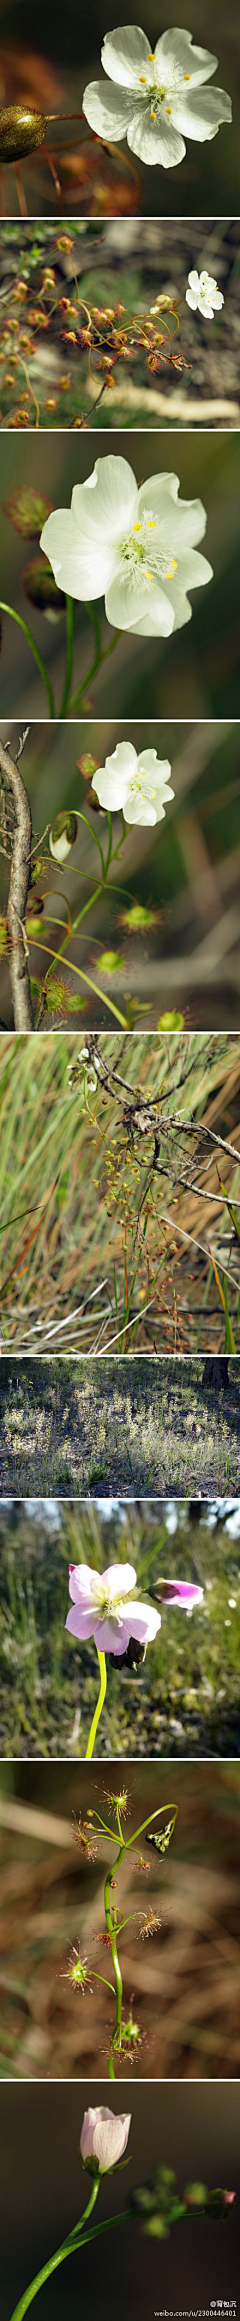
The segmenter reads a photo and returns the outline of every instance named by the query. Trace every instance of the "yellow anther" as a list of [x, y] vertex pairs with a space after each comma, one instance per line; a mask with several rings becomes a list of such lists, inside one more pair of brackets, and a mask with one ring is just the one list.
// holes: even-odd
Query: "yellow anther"
[[156, 119], [156, 115], [155, 111], [152, 111], [151, 114], [151, 120], [155, 120]]
[[168, 114], [171, 114], [172, 112], [172, 107], [169, 107], [169, 105], [166, 109]]
[[184, 78], [184, 80], [189, 81], [191, 77], [189, 73], [185, 73]]
[[149, 52], [148, 59], [148, 61], [154, 62], [155, 60], [154, 52]]
[[141, 75], [140, 78], [140, 83], [146, 85], [146, 76]]
[[133, 525], [133, 530], [136, 531], [142, 530], [141, 529], [141, 523], [135, 523], [134, 527]]
[[147, 519], [148, 527], [149, 528], [155, 528], [155, 520], [153, 519]]
[[152, 572], [147, 569], [149, 568], [145, 568], [145, 577], [150, 579], [153, 580], [154, 580], [154, 576]]

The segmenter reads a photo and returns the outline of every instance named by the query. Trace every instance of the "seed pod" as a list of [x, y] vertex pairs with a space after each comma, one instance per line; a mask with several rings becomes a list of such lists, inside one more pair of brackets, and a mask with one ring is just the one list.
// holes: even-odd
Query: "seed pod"
[[45, 135], [46, 123], [46, 117], [31, 107], [20, 104], [0, 109], [0, 162], [13, 162], [26, 156], [42, 144]]

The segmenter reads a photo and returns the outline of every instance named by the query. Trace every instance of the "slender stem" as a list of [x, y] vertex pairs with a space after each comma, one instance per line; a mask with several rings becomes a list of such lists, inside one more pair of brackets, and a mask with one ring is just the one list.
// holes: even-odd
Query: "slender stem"
[[[116, 2005], [116, 2012], [114, 2028], [112, 2036], [112, 2043], [114, 2043], [117, 2032], [121, 2034], [122, 2014], [122, 1994], [123, 1990], [122, 1979], [117, 1947], [117, 1939], [118, 1929], [116, 1923], [116, 1914], [112, 1912], [110, 1893], [111, 1870], [106, 1875], [104, 1890], [104, 1899], [106, 1926], [111, 1938], [111, 1949], [113, 1970], [115, 1975]], [[111, 2043], [111, 2050], [108, 2061], [108, 2077], [115, 2078]], [[125, 1842], [123, 1837], [115, 1866], [120, 1865], [125, 1852]]]
[[96, 646], [96, 652], [93, 663], [81, 683], [69, 704], [69, 716], [74, 715], [85, 692], [89, 684], [99, 668], [109, 656], [112, 652], [119, 639], [120, 631], [116, 630], [108, 647], [102, 651], [100, 627], [97, 617], [93, 612], [93, 608], [88, 603], [87, 608], [89, 615], [93, 622], [97, 641]]
[[62, 2246], [41, 2270], [32, 2282], [17, 2305], [11, 2317], [11, 2321], [23, 2321], [23, 2317], [28, 2307], [40, 2288], [51, 2273], [67, 2256], [75, 2252], [87, 2243], [94, 2241], [106, 2231], [111, 2229], [122, 2222], [131, 2220], [131, 2216], [128, 2210], [106, 2220], [91, 2230], [86, 2232], [82, 2229], [97, 2197], [101, 2179], [98, 2179], [94, 2184], [91, 2200], [85, 2215]]
[[59, 718], [64, 718], [68, 706], [72, 675], [74, 644], [74, 601], [68, 594], [66, 597], [66, 670], [62, 698], [59, 710]]
[[[80, 970], [76, 963], [72, 960], [68, 959], [67, 965], [80, 980], [106, 1005], [111, 1013], [126, 1031], [127, 1027], [127, 1019], [110, 998], [101, 988], [96, 985], [86, 972]], [[43, 952], [47, 952], [54, 961], [56, 967], [61, 963], [66, 964], [64, 952], [57, 952], [47, 942], [41, 943], [37, 937], [34, 937], [34, 942], [35, 948]]]
[[51, 719], [55, 717], [55, 711], [54, 698], [51, 684], [45, 664], [40, 654], [34, 638], [28, 626], [19, 614], [13, 608], [0, 601], [0, 611], [7, 613], [17, 623], [27, 639], [41, 675], [48, 695], [50, 715]]
[[78, 2233], [80, 2234], [95, 2205], [100, 2185], [100, 2178], [96, 2178], [93, 2183], [89, 2202], [86, 2210], [71, 2234], [67, 2236], [64, 2242], [60, 2247], [41, 2269], [23, 2295], [14, 2311], [11, 2321], [21, 2321], [24, 2314], [37, 2292], [54, 2269], [63, 2261], [65, 2257], [74, 2247]]
[[99, 1653], [97, 1647], [97, 1655], [99, 1664], [100, 1678], [100, 1686], [98, 1698], [91, 1726], [86, 1753], [86, 1760], [92, 1758], [93, 1751], [98, 1724], [102, 1708], [104, 1703], [106, 1691], [107, 1678], [105, 1654]]

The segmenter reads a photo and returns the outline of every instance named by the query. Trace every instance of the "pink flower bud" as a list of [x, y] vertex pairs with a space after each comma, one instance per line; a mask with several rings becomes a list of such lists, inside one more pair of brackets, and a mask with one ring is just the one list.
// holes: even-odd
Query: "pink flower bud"
[[124, 2114], [116, 2116], [108, 2107], [100, 2106], [94, 2109], [90, 2108], [84, 2114], [80, 2140], [80, 2153], [83, 2165], [94, 2176], [101, 2175], [110, 2170], [121, 2161], [126, 2149], [131, 2122], [131, 2115]]

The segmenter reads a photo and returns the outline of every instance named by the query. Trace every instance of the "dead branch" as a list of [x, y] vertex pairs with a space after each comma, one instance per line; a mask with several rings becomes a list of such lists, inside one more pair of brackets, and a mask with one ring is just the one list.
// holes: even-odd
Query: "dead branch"
[[28, 954], [25, 930], [25, 910], [29, 883], [32, 827], [29, 801], [24, 782], [18, 766], [0, 741], [0, 765], [6, 791], [10, 793], [14, 808], [14, 823], [7, 918], [10, 951], [9, 956], [10, 977], [15, 1029], [24, 1032], [32, 1030], [33, 1026], [30, 986]]

